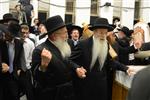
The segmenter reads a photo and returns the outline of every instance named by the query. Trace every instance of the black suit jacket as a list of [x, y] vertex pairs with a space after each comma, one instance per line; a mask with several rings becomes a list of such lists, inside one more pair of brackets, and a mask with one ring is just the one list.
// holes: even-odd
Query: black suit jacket
[[78, 100], [107, 100], [108, 95], [107, 94], [107, 82], [108, 72], [111, 68], [119, 70], [126, 71], [127, 69], [128, 68], [124, 65], [119, 63], [119, 62], [112, 60], [108, 52], [106, 60], [104, 63], [104, 65], [102, 69], [103, 70], [99, 70], [99, 68], [100, 64], [96, 61], [94, 66], [93, 69], [90, 69], [90, 65], [92, 60], [92, 51], [93, 41], [93, 37], [91, 37], [85, 40], [81, 41], [80, 41], [76, 47], [74, 52], [72, 52], [72, 56], [69, 58], [79, 65], [84, 67], [87, 71], [86, 76], [86, 78], [82, 79], [80, 79], [76, 77], [74, 79], [74, 85], [76, 93], [77, 97], [78, 95]]
[[[21, 56], [23, 48], [23, 42], [21, 40], [17, 39], [14, 40], [15, 46], [15, 53], [13, 65], [13, 76], [14, 74], [15, 78], [19, 78], [17, 76], [17, 70], [21, 69]], [[9, 61], [8, 48], [7, 43], [3, 41], [4, 42], [1, 42], [0, 46], [1, 50], [2, 54], [1, 52], [2, 56], [1, 54], [2, 58], [2, 62], [7, 64], [9, 67]], [[7, 74], [10, 72], [5, 73]]]
[[73, 51], [75, 47], [74, 44], [73, 40], [69, 39], [67, 40], [69, 45], [70, 45], [71, 51]]
[[[91, 63], [92, 57], [92, 51], [93, 41], [93, 37], [91, 37], [85, 40], [81, 41], [80, 41], [75, 49], [75, 50], [72, 54], [70, 58], [72, 60], [78, 64], [84, 67], [86, 67], [84, 68], [88, 71], [90, 71], [90, 67], [89, 69]], [[117, 61], [112, 60], [109, 53], [108, 52], [107, 58], [105, 62], [106, 62], [104, 65], [104, 66], [109, 64], [110, 65], [115, 65], [117, 66], [113, 66], [113, 68], [119, 70], [125, 71], [128, 69], [125, 67], [126, 66], [122, 64]]]
[[118, 58], [119, 62], [124, 63], [122, 64], [129, 65], [134, 64], [134, 62], [130, 62], [129, 59], [129, 55], [130, 53], [134, 53], [138, 51], [138, 49], [135, 49], [134, 45], [130, 46], [124, 46], [126, 47], [121, 46], [118, 42], [115, 42], [113, 45], [114, 48], [118, 55]]
[[[67, 83], [65, 82], [71, 81], [71, 74], [72, 70], [75, 70], [77, 66], [67, 59], [63, 59], [60, 52], [56, 46], [54, 45], [47, 39], [46, 41], [34, 49], [32, 59], [32, 69], [34, 70], [35, 74], [35, 78], [40, 84], [41, 85], [44, 87], [46, 87], [50, 88], [60, 84]], [[45, 72], [40, 71], [39, 68], [39, 67], [41, 63], [41, 53], [43, 49], [44, 48], [45, 48], [51, 52], [52, 54], [52, 58]]]
[[[71, 49], [71, 51], [74, 51], [76, 46], [78, 45], [74, 45], [74, 41], [72, 39], [68, 39], [68, 44], [70, 45]], [[76, 43], [79, 43], [79, 39], [78, 42]]]
[[138, 72], [134, 77], [133, 81], [132, 82], [131, 89], [129, 90], [127, 100], [150, 100], [150, 84], [149, 86], [150, 82], [150, 77], [149, 79], [150, 75], [150, 66], [148, 66], [148, 67]]

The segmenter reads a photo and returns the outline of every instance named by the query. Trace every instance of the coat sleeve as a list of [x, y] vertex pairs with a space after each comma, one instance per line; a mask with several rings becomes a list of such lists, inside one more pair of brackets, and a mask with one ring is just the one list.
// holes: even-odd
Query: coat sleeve
[[150, 70], [150, 67], [149, 67], [147, 68], [146, 68], [138, 72], [134, 77], [132, 82], [131, 87], [128, 93], [127, 100], [150, 100], [150, 94], [149, 96], [150, 92], [150, 84], [149, 86], [150, 82], [150, 77], [149, 79], [150, 73], [149, 74]]

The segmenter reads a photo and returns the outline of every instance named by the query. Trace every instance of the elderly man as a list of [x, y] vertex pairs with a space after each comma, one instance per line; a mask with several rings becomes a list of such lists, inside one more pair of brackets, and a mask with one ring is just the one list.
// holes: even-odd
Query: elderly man
[[81, 80], [82, 79], [76, 78], [74, 81], [74, 82], [76, 93], [78, 96], [78, 100], [108, 100], [107, 81], [108, 76], [107, 73], [110, 68], [112, 68], [126, 72], [129, 74], [132, 74], [133, 70], [131, 68], [119, 63], [119, 62], [112, 60], [112, 59], [108, 51], [109, 51], [109, 47], [106, 37], [108, 30], [111, 29], [111, 26], [109, 26], [108, 20], [104, 18], [97, 18], [94, 23], [94, 24], [91, 28], [93, 31], [94, 32], [92, 36], [89, 38], [80, 42], [77, 46], [75, 50], [75, 52], [73, 52], [71, 57], [69, 58], [79, 65], [84, 67], [86, 70], [87, 71], [86, 76], [85, 78]]
[[37, 94], [35, 95], [40, 96], [36, 99], [43, 100], [74, 100], [74, 96], [73, 89], [71, 81], [72, 80], [71, 75], [72, 73], [76, 73], [80, 78], [84, 78], [85, 76], [85, 72], [86, 72], [82, 67], [80, 68], [75, 64], [68, 60], [66, 59], [70, 56], [71, 52], [70, 46], [68, 45], [67, 40], [67, 31], [66, 26], [63, 21], [61, 17], [59, 15], [48, 18], [45, 23], [45, 25], [48, 33], [48, 39], [43, 43], [36, 47], [33, 53], [32, 61], [33, 67], [36, 71], [35, 72], [35, 78], [38, 84], [36, 91]]

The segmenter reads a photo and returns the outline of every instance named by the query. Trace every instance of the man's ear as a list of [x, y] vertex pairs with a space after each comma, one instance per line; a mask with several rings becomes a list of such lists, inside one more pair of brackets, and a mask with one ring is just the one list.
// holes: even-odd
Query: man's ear
[[49, 37], [52, 41], [55, 41], [56, 39], [56, 34], [52, 33]]

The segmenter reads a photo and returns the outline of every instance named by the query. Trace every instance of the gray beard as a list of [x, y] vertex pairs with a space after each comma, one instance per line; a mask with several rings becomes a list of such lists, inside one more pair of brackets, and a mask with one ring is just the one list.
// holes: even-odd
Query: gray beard
[[71, 49], [67, 41], [64, 41], [60, 39], [55, 40], [57, 41], [53, 41], [54, 45], [58, 48], [61, 53], [62, 57], [65, 58], [70, 57], [71, 53]]
[[93, 41], [92, 54], [92, 59], [90, 67], [92, 69], [95, 63], [96, 63], [97, 57], [100, 65], [100, 71], [102, 69], [107, 56], [108, 51], [108, 47], [107, 42], [106, 40], [101, 40], [98, 38], [93, 37]]

